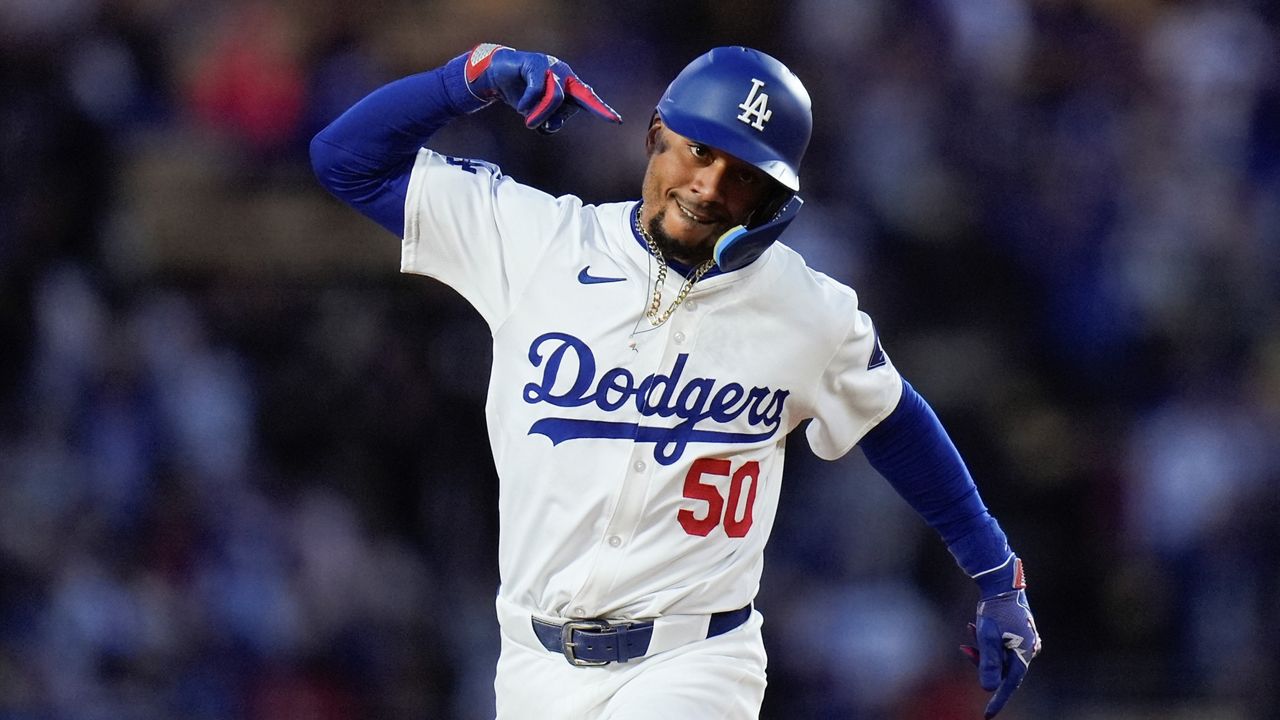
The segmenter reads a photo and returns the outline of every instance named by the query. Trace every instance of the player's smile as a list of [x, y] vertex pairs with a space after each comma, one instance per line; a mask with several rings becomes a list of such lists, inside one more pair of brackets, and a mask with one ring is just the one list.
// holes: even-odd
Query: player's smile
[[689, 208], [686, 204], [681, 202], [678, 198], [674, 198], [677, 206], [690, 222], [706, 225], [711, 225], [721, 221], [715, 216], [696, 213]]

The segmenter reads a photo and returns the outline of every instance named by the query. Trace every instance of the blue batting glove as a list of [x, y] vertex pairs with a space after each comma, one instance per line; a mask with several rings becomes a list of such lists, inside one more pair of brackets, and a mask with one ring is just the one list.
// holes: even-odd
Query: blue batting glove
[[609, 106], [564, 63], [553, 56], [541, 53], [518, 51], [502, 45], [483, 43], [472, 49], [465, 64], [465, 78], [469, 91], [479, 99], [490, 102], [500, 99], [517, 110], [524, 118], [527, 127], [548, 135], [558, 131], [570, 117], [583, 109], [609, 122], [622, 123], [621, 116]]
[[975, 640], [975, 646], [961, 646], [962, 651], [978, 666], [980, 683], [986, 691], [995, 691], [985, 710], [984, 717], [990, 720], [1001, 710], [1024, 679], [1031, 660], [1040, 652], [1042, 645], [1027, 599], [1021, 560], [1011, 555], [1006, 563], [976, 577], [984, 595], [977, 606], [976, 623], [969, 626]]

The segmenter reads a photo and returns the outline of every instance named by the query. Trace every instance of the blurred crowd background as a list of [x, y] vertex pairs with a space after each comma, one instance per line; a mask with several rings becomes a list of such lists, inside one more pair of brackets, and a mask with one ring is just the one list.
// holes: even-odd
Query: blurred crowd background
[[[569, 61], [628, 121], [621, 128], [578, 118], [553, 139], [530, 134], [506, 108], [493, 108], [445, 128], [436, 148], [495, 161], [520, 181], [595, 202], [638, 197], [645, 123], [664, 86], [687, 61], [716, 44], [751, 44], [787, 62], [813, 94], [816, 129], [803, 172], [805, 211], [784, 239], [823, 271], [855, 286], [897, 366], [935, 406], [1028, 567], [1031, 597], [1046, 648], [1005, 714], [1017, 718], [1249, 720], [1280, 717], [1280, 3], [1263, 0], [798, 0], [788, 3], [373, 0], [5, 0], [0, 3], [0, 719], [9, 720], [492, 718], [496, 572], [496, 483], [481, 416], [490, 351], [483, 321], [451, 291], [426, 278], [399, 276], [397, 240], [324, 194], [311, 177], [306, 142], [334, 116], [380, 83], [441, 64], [481, 40], [549, 51]], [[759, 599], [772, 662], [764, 718], [974, 719], [986, 699], [958, 648], [978, 594], [933, 535], [855, 452], [838, 463], [817, 462], [797, 435]]]

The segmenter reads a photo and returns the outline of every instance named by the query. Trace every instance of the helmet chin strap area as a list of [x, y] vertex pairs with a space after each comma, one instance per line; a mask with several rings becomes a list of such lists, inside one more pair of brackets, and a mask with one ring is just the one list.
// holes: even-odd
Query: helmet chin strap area
[[715, 245], [713, 252], [713, 257], [718, 268], [724, 272], [736, 270], [749, 264], [761, 255], [780, 235], [795, 218], [803, 204], [803, 200], [798, 195], [794, 195], [766, 222], [750, 229], [742, 225], [735, 226], [720, 236]]

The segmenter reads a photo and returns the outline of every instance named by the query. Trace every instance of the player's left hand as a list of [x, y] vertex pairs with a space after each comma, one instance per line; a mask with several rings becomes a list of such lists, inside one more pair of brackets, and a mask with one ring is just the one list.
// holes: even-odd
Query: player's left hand
[[[990, 720], [1001, 710], [1024, 679], [1032, 659], [1040, 652], [1042, 645], [1029, 605], [1022, 576], [1021, 561], [1015, 557], [1010, 564], [1009, 582], [1003, 586], [1012, 588], [982, 599], [977, 606], [976, 623], [969, 626], [974, 636], [975, 646], [964, 645], [960, 649], [978, 666], [980, 683], [986, 691], [995, 691], [985, 710], [984, 717]], [[1003, 584], [1000, 578], [992, 578], [982, 584], [985, 591]]]
[[545, 134], [556, 133], [581, 108], [609, 122], [622, 123], [621, 116], [603, 101], [590, 86], [581, 81], [569, 65], [553, 56], [542, 53], [520, 51], [501, 45], [482, 43], [470, 51], [465, 67], [465, 76], [468, 87], [475, 96], [484, 100], [500, 99], [517, 110], [524, 117], [526, 126]]

